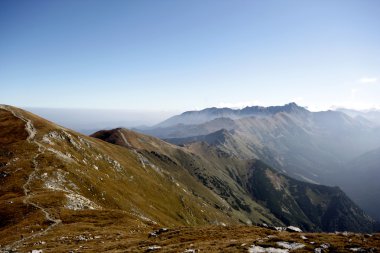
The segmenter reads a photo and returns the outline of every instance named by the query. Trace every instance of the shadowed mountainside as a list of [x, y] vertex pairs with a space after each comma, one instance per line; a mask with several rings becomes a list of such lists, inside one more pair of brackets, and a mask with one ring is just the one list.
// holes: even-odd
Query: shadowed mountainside
[[341, 174], [341, 184], [343, 189], [351, 196], [354, 201], [360, 205], [373, 217], [378, 220], [380, 220], [380, 213], [377, 211], [380, 210], [380, 201], [379, 197], [380, 193], [380, 186], [379, 182], [380, 174], [380, 147], [355, 158], [346, 164], [346, 171]]

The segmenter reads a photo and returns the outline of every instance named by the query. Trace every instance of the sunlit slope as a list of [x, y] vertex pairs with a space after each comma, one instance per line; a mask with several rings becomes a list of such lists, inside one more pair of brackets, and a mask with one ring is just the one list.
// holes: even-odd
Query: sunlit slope
[[[138, 229], [156, 224], [170, 226], [205, 224], [238, 223], [237, 219], [230, 218], [222, 211], [224, 203], [220, 198], [211, 194], [194, 194], [188, 187], [177, 180], [176, 175], [171, 175], [164, 171], [134, 150], [107, 143], [97, 139], [85, 136], [61, 127], [28, 112], [9, 106], [1, 106], [0, 111], [0, 227], [0, 244], [9, 247], [17, 247], [30, 239], [62, 229], [71, 224], [87, 222], [93, 225], [107, 220], [107, 223], [121, 221]], [[113, 216], [118, 217], [110, 222], [109, 218]], [[204, 187], [199, 192], [208, 190]], [[80, 214], [86, 214], [86, 219]]]

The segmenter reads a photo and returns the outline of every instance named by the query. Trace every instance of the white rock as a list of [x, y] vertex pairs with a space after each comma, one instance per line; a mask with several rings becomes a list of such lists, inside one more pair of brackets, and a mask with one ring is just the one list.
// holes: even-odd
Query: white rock
[[156, 250], [161, 249], [161, 246], [155, 245], [151, 245], [153, 246], [150, 246], [146, 249], [153, 251], [151, 250]]
[[330, 246], [330, 244], [328, 243], [324, 243], [319, 246], [323, 249], [328, 249]]
[[277, 245], [286, 249], [293, 250], [300, 249], [304, 247], [305, 247], [305, 245], [301, 243], [297, 243], [281, 242], [276, 242]]
[[67, 199], [67, 201], [65, 207], [68, 209], [74, 210], [95, 209], [100, 209], [102, 208], [90, 200], [81, 195], [74, 193], [70, 193], [66, 195]]
[[303, 231], [299, 228], [294, 226], [288, 226], [286, 229], [291, 232], [301, 232]]
[[187, 249], [183, 252], [186, 253], [194, 253], [197, 251], [194, 249]]
[[287, 249], [281, 249], [270, 247], [266, 248], [259, 246], [252, 245], [248, 250], [249, 253], [287, 253], [290, 251]]
[[361, 248], [350, 248], [350, 251], [357, 252], [365, 252], [367, 251]]

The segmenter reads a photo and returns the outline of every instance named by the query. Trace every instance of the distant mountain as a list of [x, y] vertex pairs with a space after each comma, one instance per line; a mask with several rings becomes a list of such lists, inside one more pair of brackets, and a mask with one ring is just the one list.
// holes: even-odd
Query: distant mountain
[[[377, 148], [380, 144], [380, 128], [370, 121], [361, 117], [352, 117], [343, 112], [337, 111], [310, 112], [305, 109], [294, 104], [280, 107], [268, 107], [277, 109], [260, 116], [248, 116], [235, 119], [229, 118], [216, 118], [204, 123], [189, 125], [182, 124], [166, 127], [153, 128], [142, 132], [155, 136], [177, 145], [185, 145], [195, 142], [204, 142], [240, 159], [259, 159], [281, 172], [299, 180], [312, 183], [343, 186], [341, 174], [347, 172], [346, 168], [352, 159]], [[375, 204], [364, 197], [362, 201], [358, 201], [366, 211], [375, 210], [369, 207]], [[356, 189], [345, 183], [344, 188], [351, 195]], [[180, 118], [187, 113], [177, 116]], [[378, 214], [380, 209], [376, 208]], [[363, 184], [364, 189], [367, 184]]]
[[[190, 143], [180, 147], [174, 146], [152, 137], [140, 134], [124, 129], [113, 129], [115, 130], [97, 132], [93, 136], [118, 145], [135, 148], [146, 157], [169, 172], [168, 164], [172, 167], [182, 167], [188, 170], [192, 175], [229, 204], [230, 208], [227, 212], [231, 216], [239, 216], [243, 222], [255, 223], [266, 222], [274, 224], [296, 225], [306, 230], [321, 231], [351, 230], [356, 231], [371, 231], [374, 222], [344, 194], [340, 189], [331, 187], [317, 185], [298, 181], [277, 172], [261, 161], [253, 159], [245, 160], [225, 152], [217, 146], [213, 146], [201, 141]], [[203, 137], [208, 143], [221, 144], [229, 140], [231, 134], [224, 129]]]
[[[334, 180], [330, 180], [330, 173], [332, 168], [340, 170], [342, 165], [353, 157], [377, 147], [380, 142], [380, 132], [371, 126], [352, 118], [341, 112], [330, 111], [314, 113], [299, 109], [300, 113], [293, 112], [289, 113], [280, 112], [270, 116], [262, 117], [246, 117], [234, 120], [227, 118], [220, 118], [198, 125], [179, 125], [163, 128], [152, 129], [143, 132], [153, 135], [179, 145], [193, 141], [205, 141], [213, 145], [219, 145], [221, 149], [246, 159], [253, 158], [258, 158], [294, 177], [311, 182], [327, 183], [334, 184]], [[227, 130], [229, 138], [220, 139], [218, 143], [209, 141], [217, 136], [221, 129]]]
[[363, 111], [350, 109], [342, 108], [337, 108], [336, 110], [344, 113], [354, 118], [368, 121], [379, 126], [380, 126], [380, 110], [372, 109], [374, 110], [365, 110]]
[[380, 148], [371, 151], [357, 157], [346, 164], [344, 173], [340, 173], [341, 183], [344, 190], [351, 196], [353, 200], [365, 209], [370, 215], [380, 221], [380, 186], [379, 182], [380, 176]]
[[200, 135], [204, 135], [223, 129], [231, 130], [237, 127], [234, 120], [227, 118], [221, 117], [223, 118], [216, 118], [204, 123], [197, 125], [190, 125], [180, 124], [172, 126], [144, 129], [134, 129], [132, 130], [146, 134], [155, 136], [162, 139], [173, 138], [193, 137]]
[[188, 111], [183, 113], [179, 115], [174, 116], [160, 123], [152, 128], [161, 128], [173, 126], [181, 124], [186, 125], [196, 125], [200, 124], [219, 118], [224, 118], [237, 119], [245, 117], [261, 117], [273, 115], [280, 112], [293, 113], [307, 113], [308, 111], [304, 108], [299, 106], [295, 103], [290, 103], [283, 106], [274, 106], [266, 107], [258, 106], [246, 107], [242, 109], [220, 108], [213, 107], [209, 108], [199, 111]]

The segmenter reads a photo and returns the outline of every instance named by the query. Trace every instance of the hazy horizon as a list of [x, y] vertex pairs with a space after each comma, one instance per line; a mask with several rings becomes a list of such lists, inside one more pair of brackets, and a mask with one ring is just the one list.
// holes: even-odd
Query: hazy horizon
[[[183, 113], [184, 111], [157, 111], [151, 110], [148, 111], [120, 109], [78, 108], [60, 108], [26, 107], [22, 107], [22, 108], [38, 115], [63, 126], [87, 134], [91, 134], [98, 130], [115, 128], [119, 127], [134, 128], [140, 128], [151, 127], [173, 116]], [[227, 105], [225, 106], [216, 108], [224, 108], [226, 107], [234, 109], [241, 109], [247, 106], [233, 107]], [[341, 108], [337, 107], [335, 108], [328, 108], [332, 110], [345, 109], [351, 110], [353, 108]], [[310, 110], [309, 108], [305, 107], [307, 109], [314, 112], [317, 110]], [[271, 105], [274, 106], [283, 106], [281, 105]], [[202, 108], [199, 110], [206, 109], [207, 108]]]

